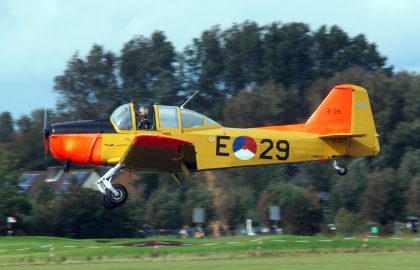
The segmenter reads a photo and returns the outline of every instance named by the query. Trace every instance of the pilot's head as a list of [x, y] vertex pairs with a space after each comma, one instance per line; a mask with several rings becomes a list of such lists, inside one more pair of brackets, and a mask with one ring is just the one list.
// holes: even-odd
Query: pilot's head
[[144, 107], [140, 107], [138, 112], [139, 116], [146, 116], [148, 113], [148, 109]]

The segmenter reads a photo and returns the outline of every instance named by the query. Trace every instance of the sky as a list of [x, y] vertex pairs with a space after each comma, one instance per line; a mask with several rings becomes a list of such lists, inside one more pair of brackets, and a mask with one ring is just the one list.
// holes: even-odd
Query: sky
[[369, 42], [376, 44], [380, 53], [388, 58], [387, 65], [393, 65], [396, 71], [404, 70], [412, 72], [420, 72], [420, 1], [414, 0], [225, 0], [50, 0], [0, 0], [0, 112], [10, 111], [15, 119], [45, 106], [54, 110], [59, 95], [54, 91], [54, 77], [62, 74], [68, 61], [74, 53], [78, 52], [81, 57], [85, 57], [93, 44], [98, 44], [115, 53], [119, 53], [124, 43], [136, 36], [142, 35], [148, 37], [156, 30], [164, 31], [169, 41], [173, 43], [177, 51], [181, 51], [203, 32], [213, 26], [218, 25], [223, 29], [246, 20], [254, 21], [261, 25], [277, 22], [301, 22], [309, 24], [313, 31], [324, 25], [338, 25], [349, 35], [365, 34]]

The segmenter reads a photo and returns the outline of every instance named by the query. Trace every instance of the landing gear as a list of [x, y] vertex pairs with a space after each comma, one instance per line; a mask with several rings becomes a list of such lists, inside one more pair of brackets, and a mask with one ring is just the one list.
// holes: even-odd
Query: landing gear
[[112, 209], [117, 207], [125, 202], [128, 196], [127, 190], [124, 186], [120, 184], [116, 184], [112, 185], [111, 182], [112, 178], [123, 168], [123, 165], [119, 163], [115, 167], [111, 168], [108, 172], [97, 181], [96, 184], [99, 190], [102, 194], [102, 203], [104, 207], [108, 209]]
[[118, 205], [123, 204], [126, 200], [128, 196], [128, 194], [127, 190], [123, 185], [119, 184], [112, 185], [115, 190], [116, 190], [117, 194], [116, 194], [110, 190], [107, 190], [105, 195], [109, 202], [113, 203], [111, 204], [116, 204]]
[[339, 166], [336, 160], [333, 160], [333, 165], [334, 169], [336, 169], [338, 175], [342, 176], [346, 175], [348, 170], [347, 169], [347, 168], [343, 166], [344, 167]]
[[108, 209], [113, 209], [117, 207], [119, 205], [117, 204], [111, 203], [108, 199], [106, 195], [102, 194], [102, 201], [101, 201], [103, 206]]

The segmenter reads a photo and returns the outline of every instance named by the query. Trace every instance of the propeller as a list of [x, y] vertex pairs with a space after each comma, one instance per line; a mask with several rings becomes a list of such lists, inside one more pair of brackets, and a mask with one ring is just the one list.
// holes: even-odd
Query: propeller
[[44, 136], [44, 142], [45, 154], [45, 158], [47, 158], [48, 152], [49, 150], [48, 139], [50, 135], [50, 131], [48, 125], [47, 109], [45, 106], [44, 117], [44, 123], [42, 135]]

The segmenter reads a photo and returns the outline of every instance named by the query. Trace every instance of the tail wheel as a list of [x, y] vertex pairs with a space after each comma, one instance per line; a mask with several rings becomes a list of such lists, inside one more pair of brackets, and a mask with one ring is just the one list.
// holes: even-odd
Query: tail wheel
[[126, 200], [128, 196], [128, 194], [127, 190], [123, 185], [119, 184], [114, 184], [113, 187], [117, 192], [117, 194], [114, 194], [113, 192], [108, 189], [107, 188], [106, 194], [105, 196], [109, 203], [119, 205], [123, 204]]
[[341, 169], [337, 170], [336, 170], [338, 175], [342, 176], [346, 175], [348, 170], [347, 169], [346, 167], [342, 167]]

